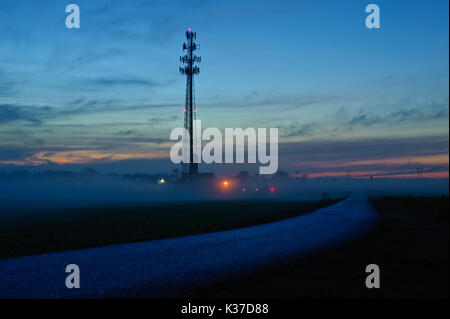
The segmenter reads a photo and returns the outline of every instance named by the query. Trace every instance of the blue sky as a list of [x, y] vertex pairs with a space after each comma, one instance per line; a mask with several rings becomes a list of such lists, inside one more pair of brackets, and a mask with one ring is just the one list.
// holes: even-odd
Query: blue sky
[[[196, 79], [196, 98], [203, 127], [278, 127], [280, 131], [280, 162], [283, 169], [305, 171], [314, 174], [337, 174], [350, 167], [364, 174], [406, 174], [418, 165], [427, 167], [430, 177], [448, 175], [448, 90], [449, 68], [448, 1], [256, 1], [152, 1], [146, 0], [118, 1], [71, 1], [81, 8], [81, 29], [71, 31], [65, 27], [65, 8], [69, 1], [0, 0], [0, 165], [36, 165], [45, 163], [86, 165], [119, 162], [124, 170], [161, 169], [168, 158], [170, 129], [182, 125], [185, 79], [177, 73], [185, 29], [190, 27], [197, 32], [202, 60], [201, 73]], [[381, 11], [381, 29], [365, 28], [365, 6], [370, 3], [379, 4]], [[150, 164], [136, 167], [137, 160]]]

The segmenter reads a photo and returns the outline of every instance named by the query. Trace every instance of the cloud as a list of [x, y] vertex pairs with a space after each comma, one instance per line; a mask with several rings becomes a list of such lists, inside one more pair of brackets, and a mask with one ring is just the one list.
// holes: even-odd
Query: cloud
[[150, 126], [152, 126], [164, 124], [174, 121], [176, 121], [180, 119], [180, 116], [175, 116], [177, 115], [163, 118], [155, 117], [157, 118], [150, 118], [149, 121]]
[[[84, 114], [100, 113], [105, 112], [127, 112], [143, 110], [151, 110], [157, 108], [176, 107], [180, 108], [180, 104], [172, 104], [168, 103], [164, 104], [157, 103], [151, 104], [147, 103], [137, 104], [128, 104], [120, 100], [110, 99], [99, 99], [85, 100], [83, 99], [80, 103], [76, 103], [68, 104], [69, 108], [60, 109], [58, 112], [55, 112], [54, 117], [73, 115]], [[74, 108], [71, 106], [77, 106]]]
[[[120, 100], [110, 99], [97, 99], [87, 100], [83, 98], [79, 98], [74, 100], [67, 102], [64, 107], [29, 105], [10, 103], [0, 104], [0, 123], [8, 123], [16, 121], [25, 121], [33, 125], [42, 125], [45, 120], [61, 118], [63, 117], [67, 119], [71, 116], [107, 112], [111, 113], [118, 112], [124, 112], [140, 110], [151, 110], [156, 108], [177, 107], [181, 106], [178, 104], [157, 104], [159, 103], [151, 104], [148, 103], [129, 105]], [[181, 117], [175, 116], [164, 118], [153, 118], [149, 120], [150, 125], [154, 125], [166, 123], [177, 120]], [[73, 124], [65, 124], [66, 127], [75, 125]]]
[[336, 103], [345, 97], [343, 95], [327, 96], [285, 96], [265, 97], [254, 91], [236, 100], [231, 100], [218, 102], [208, 103], [208, 107], [240, 107], [238, 108], [247, 107], [264, 107], [268, 106], [271, 107], [282, 108], [287, 111], [313, 105]]
[[280, 125], [280, 136], [290, 138], [310, 136], [314, 136], [320, 134], [336, 134], [336, 132], [356, 131], [365, 128], [378, 127], [388, 129], [395, 127], [413, 125], [420, 125], [425, 123], [430, 126], [436, 121], [448, 120], [448, 105], [433, 103], [420, 107], [401, 108], [384, 114], [376, 114], [370, 110], [365, 109], [356, 114], [352, 114], [347, 108], [341, 107], [329, 118], [324, 117], [323, 120], [300, 124]]
[[110, 48], [100, 51], [93, 49], [90, 44], [89, 46], [80, 49], [80, 53], [74, 57], [68, 57], [68, 54], [58, 46], [55, 47], [54, 52], [52, 58], [45, 63], [45, 68], [48, 69], [64, 73], [69, 72], [75, 69], [80, 69], [88, 65], [117, 57], [124, 55], [125, 51], [121, 49], [117, 48]]
[[4, 97], [13, 96], [17, 95], [18, 91], [16, 88], [16, 83], [13, 81], [6, 81], [0, 78], [0, 97]]
[[44, 145], [45, 143], [46, 142], [42, 139], [38, 138], [31, 138], [33, 139], [24, 142], [25, 145], [40, 146]]
[[399, 158], [433, 156], [445, 154], [449, 154], [449, 140], [448, 135], [442, 135], [438, 136], [385, 139], [372, 138], [358, 139], [342, 141], [310, 141], [286, 143], [280, 143], [279, 148], [279, 155], [280, 159], [288, 162], [309, 163], [308, 165], [317, 165], [320, 163], [338, 163], [350, 161], [356, 161], [375, 160], [387, 158]]
[[72, 101], [67, 102], [67, 104], [72, 105], [78, 105], [82, 104], [85, 100], [84, 98], [80, 98], [76, 99]]
[[20, 91], [18, 88], [19, 85], [25, 83], [25, 81], [17, 82], [19, 81], [12, 80], [10, 76], [6, 75], [4, 71], [0, 68], [0, 97], [6, 97], [17, 96], [17, 95]]
[[367, 127], [370, 126], [384, 122], [383, 120], [384, 119], [377, 116], [371, 116], [367, 114], [362, 114], [354, 117], [349, 121], [345, 124], [350, 127], [359, 126], [363, 126]]
[[136, 86], [155, 87], [163, 85], [155, 81], [150, 80], [141, 78], [133, 77], [114, 78], [100, 77], [101, 78], [83, 80], [82, 83], [86, 83], [92, 85], [104, 87], [128, 86]]
[[9, 105], [0, 105], [0, 123], [4, 123], [21, 119], [21, 115], [19, 110], [14, 108]]
[[368, 127], [378, 125], [380, 124], [392, 126], [406, 123], [410, 124], [417, 123], [427, 123], [434, 120], [438, 120], [448, 116], [448, 109], [439, 106], [435, 106], [430, 108], [426, 107], [420, 108], [422, 109], [416, 108], [402, 109], [391, 112], [385, 115], [375, 115], [367, 113], [363, 113], [355, 116], [343, 125], [344, 128], [348, 130], [354, 129], [359, 126]]
[[3, 147], [1, 148], [0, 149], [0, 161], [9, 160], [14, 160], [23, 159], [30, 156], [33, 153], [28, 150], [17, 148], [7, 147]]
[[52, 108], [47, 106], [26, 106], [11, 104], [0, 104], [0, 123], [6, 123], [16, 121], [27, 121], [31, 124], [36, 125], [40, 125], [42, 122], [42, 118], [45, 118]]
[[306, 124], [299, 127], [295, 127], [293, 126], [283, 129], [284, 133], [283, 134], [284, 137], [288, 137], [307, 136], [312, 136], [316, 131], [316, 127], [317, 129], [318, 125], [313, 123], [309, 123], [311, 124]]
[[116, 133], [119, 135], [127, 136], [136, 134], [136, 132], [132, 130], [127, 130], [125, 131], [120, 131]]

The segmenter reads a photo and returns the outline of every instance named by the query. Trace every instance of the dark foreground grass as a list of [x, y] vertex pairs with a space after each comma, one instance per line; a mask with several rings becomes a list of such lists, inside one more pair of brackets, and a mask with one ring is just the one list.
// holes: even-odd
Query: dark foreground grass
[[[411, 197], [384, 197], [370, 199], [381, 216], [379, 225], [372, 232], [337, 249], [286, 264], [282, 264], [269, 270], [261, 271], [241, 280], [217, 286], [194, 297], [221, 298], [394, 298], [448, 298], [449, 282], [448, 270], [449, 264], [449, 250], [448, 197], [423, 198]], [[381, 288], [369, 290], [365, 285], [365, 266], [374, 263], [381, 269]]]
[[70, 210], [66, 211], [40, 212], [20, 214], [14, 217], [0, 217], [0, 258], [14, 257], [49, 252], [60, 251], [83, 248], [180, 236], [231, 229], [270, 222], [300, 215], [337, 202], [340, 199], [323, 201], [226, 201], [194, 202], [179, 204], [170, 204], [166, 203], [140, 207], [110, 207]]

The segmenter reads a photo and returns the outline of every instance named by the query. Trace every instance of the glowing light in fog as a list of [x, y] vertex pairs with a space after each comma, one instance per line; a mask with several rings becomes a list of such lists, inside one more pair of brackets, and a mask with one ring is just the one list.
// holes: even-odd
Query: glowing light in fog
[[227, 190], [231, 189], [232, 184], [231, 183], [229, 180], [223, 180], [222, 182], [221, 180], [220, 186], [223, 190]]

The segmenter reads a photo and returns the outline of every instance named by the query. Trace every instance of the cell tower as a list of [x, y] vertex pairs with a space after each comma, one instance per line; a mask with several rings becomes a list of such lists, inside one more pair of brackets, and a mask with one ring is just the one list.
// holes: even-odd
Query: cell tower
[[183, 175], [192, 177], [198, 175], [198, 164], [193, 162], [195, 161], [194, 144], [195, 139], [194, 132], [195, 132], [194, 125], [197, 111], [195, 103], [194, 88], [194, 75], [199, 74], [200, 70], [195, 64], [197, 62], [201, 62], [201, 57], [194, 55], [194, 51], [196, 51], [198, 47], [194, 40], [196, 40], [196, 33], [189, 28], [186, 32], [186, 41], [183, 45], [183, 51], [187, 51], [186, 55], [180, 57], [180, 61], [185, 65], [179, 68], [180, 73], [187, 76], [186, 89], [186, 93], [184, 115], [184, 127], [189, 134], [189, 145], [184, 145], [185, 150], [187, 146], [189, 150], [189, 160], [187, 163], [183, 162], [182, 173]]

